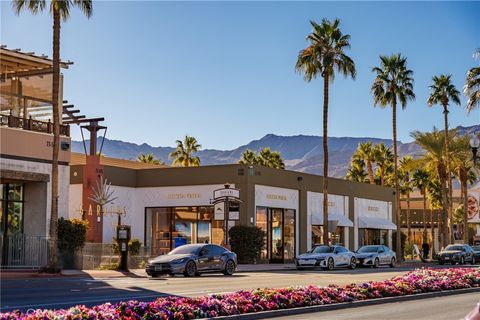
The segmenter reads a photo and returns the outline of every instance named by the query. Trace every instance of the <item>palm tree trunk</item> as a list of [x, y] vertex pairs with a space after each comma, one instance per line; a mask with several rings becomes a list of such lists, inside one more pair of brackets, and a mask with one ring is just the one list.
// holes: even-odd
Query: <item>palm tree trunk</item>
[[367, 164], [368, 174], [370, 182], [370, 184], [375, 184], [375, 182], [374, 178], [372, 162], [368, 160], [367, 159]]
[[450, 241], [448, 230], [448, 200], [447, 177], [445, 168], [443, 164], [439, 163], [437, 168], [439, 175], [439, 179], [441, 183], [442, 195], [442, 217], [441, 221], [442, 227], [442, 247], [446, 247]]
[[463, 200], [464, 214], [463, 218], [464, 230], [463, 239], [465, 244], [468, 244], [468, 239], [469, 241], [468, 234], [468, 216], [467, 211], [468, 201], [467, 186], [468, 188], [467, 181], [467, 172], [462, 172], [461, 174], [462, 202]]
[[[431, 227], [430, 225], [431, 230], [432, 240], [432, 244], [431, 249], [432, 247], [431, 254], [432, 260], [435, 255], [435, 245], [434, 228], [434, 214], [433, 209], [430, 204], [430, 213]], [[440, 230], [439, 227], [438, 230]]]
[[400, 210], [400, 197], [398, 176], [397, 145], [397, 141], [396, 118], [396, 98], [395, 94], [392, 103], [392, 109], [393, 113], [392, 118], [393, 136], [394, 166], [395, 191], [395, 212], [397, 228], [396, 237], [396, 249], [397, 261], [402, 261], [403, 259], [401, 248], [401, 233]]
[[323, 117], [323, 150], [324, 154], [323, 187], [323, 243], [328, 245], [328, 137], [327, 133], [328, 119], [328, 111], [329, 89], [329, 72], [327, 71], [324, 75], [324, 94]]
[[53, 145], [52, 161], [51, 184], [51, 209], [49, 238], [49, 269], [55, 272], [58, 268], [58, 253], [57, 249], [58, 231], [58, 167], [59, 145], [60, 140], [59, 133], [59, 94], [60, 72], [60, 14], [58, 9], [54, 9], [53, 14], [53, 81], [52, 94], [53, 134], [54, 138]]
[[410, 216], [411, 212], [410, 211], [410, 194], [411, 193], [407, 192], [407, 230], [408, 240], [411, 241], [411, 233]]
[[423, 190], [422, 195], [423, 193], [423, 218], [422, 216], [423, 224], [423, 241], [426, 242], [427, 242], [427, 229], [426, 212], [426, 190]]
[[445, 150], [446, 172], [447, 176], [448, 196], [447, 194], [448, 200], [448, 220], [447, 226], [449, 234], [448, 233], [448, 238], [451, 243], [453, 243], [453, 230], [452, 207], [452, 194], [453, 196], [452, 187], [452, 183], [450, 167], [449, 150], [448, 127], [448, 104], [443, 104], [444, 109], [443, 114], [444, 112], [445, 135]]

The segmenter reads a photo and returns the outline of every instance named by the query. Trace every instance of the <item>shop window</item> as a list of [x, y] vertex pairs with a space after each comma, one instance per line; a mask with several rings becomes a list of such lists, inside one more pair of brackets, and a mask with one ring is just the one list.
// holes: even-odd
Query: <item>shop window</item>
[[2, 235], [7, 236], [19, 234], [23, 234], [23, 202], [24, 194], [23, 196], [24, 189], [23, 184], [1, 184], [0, 195], [1, 199], [0, 212], [0, 231]]

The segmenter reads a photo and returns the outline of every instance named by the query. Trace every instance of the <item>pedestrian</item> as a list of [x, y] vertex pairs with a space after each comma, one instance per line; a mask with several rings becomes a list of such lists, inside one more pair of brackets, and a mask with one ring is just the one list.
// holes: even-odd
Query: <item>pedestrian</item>
[[428, 259], [428, 255], [429, 255], [430, 248], [429, 244], [425, 241], [424, 242], [422, 245], [422, 260], [425, 261]]

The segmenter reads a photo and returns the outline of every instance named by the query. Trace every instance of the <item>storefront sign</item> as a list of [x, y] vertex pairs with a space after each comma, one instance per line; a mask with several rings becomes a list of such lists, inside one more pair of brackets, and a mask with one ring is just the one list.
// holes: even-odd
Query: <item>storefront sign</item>
[[224, 188], [224, 189], [215, 190], [214, 193], [214, 199], [217, 199], [226, 197], [239, 199], [240, 197], [240, 193], [239, 189], [228, 188]]
[[368, 217], [381, 218], [391, 220], [389, 202], [362, 198], [355, 198], [355, 207], [354, 209], [357, 217]]
[[288, 189], [268, 186], [260, 185], [255, 185], [255, 205], [276, 208], [281, 208], [298, 210], [298, 190]]

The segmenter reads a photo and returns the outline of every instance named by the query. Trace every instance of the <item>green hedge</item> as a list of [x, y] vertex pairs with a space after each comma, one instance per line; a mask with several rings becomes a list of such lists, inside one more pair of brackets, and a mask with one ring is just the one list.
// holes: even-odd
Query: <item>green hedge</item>
[[83, 220], [76, 219], [68, 220], [62, 217], [58, 221], [58, 247], [62, 260], [63, 268], [74, 268], [75, 266], [74, 260], [75, 252], [83, 247], [85, 243], [88, 226], [88, 222]]
[[265, 245], [265, 241], [266, 233], [257, 227], [247, 226], [234, 226], [229, 230], [228, 234], [230, 239], [230, 243], [232, 251], [236, 253], [238, 258], [238, 263], [254, 263], [260, 256], [260, 254]]

